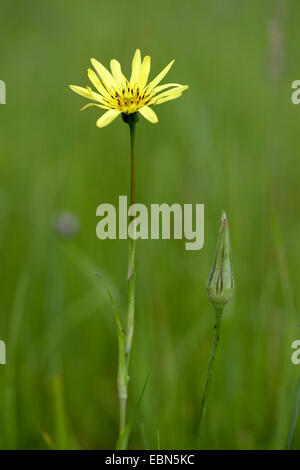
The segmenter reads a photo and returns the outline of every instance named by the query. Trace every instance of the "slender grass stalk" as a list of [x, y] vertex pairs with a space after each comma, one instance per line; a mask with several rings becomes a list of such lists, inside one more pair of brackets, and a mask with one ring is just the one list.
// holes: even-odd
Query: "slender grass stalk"
[[[127, 405], [129, 372], [130, 358], [134, 329], [135, 297], [135, 237], [133, 236], [135, 233], [134, 218], [132, 215], [130, 219], [131, 228], [129, 240], [128, 275], [127, 273], [128, 289], [127, 325], [125, 333], [124, 342], [125, 344], [119, 350], [119, 364], [118, 381], [120, 408], [119, 435], [119, 443], [124, 434], [126, 426], [126, 411]], [[137, 118], [138, 117], [134, 114], [127, 116], [123, 114], [123, 120], [129, 124], [130, 134], [131, 158], [130, 198], [130, 207], [135, 203], [135, 133]]]
[[209, 361], [204, 390], [202, 399], [200, 412], [199, 435], [199, 445], [201, 444], [204, 432], [206, 420], [208, 399], [211, 387], [213, 373], [215, 361], [216, 353], [220, 337], [220, 331], [223, 307], [214, 307], [214, 320], [213, 337], [212, 341]]
[[53, 379], [53, 392], [54, 406], [55, 428], [55, 443], [57, 449], [62, 450], [68, 448], [68, 428], [64, 400], [64, 394], [62, 378], [59, 374], [56, 374]]
[[299, 380], [296, 395], [295, 403], [294, 407], [292, 420], [287, 441], [286, 450], [290, 450], [291, 449], [294, 436], [297, 423], [300, 406], [300, 378]]

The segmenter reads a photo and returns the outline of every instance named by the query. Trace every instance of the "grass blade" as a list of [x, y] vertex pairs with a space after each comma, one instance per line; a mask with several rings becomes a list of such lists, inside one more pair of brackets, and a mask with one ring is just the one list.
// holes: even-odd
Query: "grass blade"
[[294, 436], [297, 423], [300, 405], [300, 379], [299, 379], [296, 396], [294, 408], [292, 421], [287, 441], [286, 449], [289, 450], [291, 449]]

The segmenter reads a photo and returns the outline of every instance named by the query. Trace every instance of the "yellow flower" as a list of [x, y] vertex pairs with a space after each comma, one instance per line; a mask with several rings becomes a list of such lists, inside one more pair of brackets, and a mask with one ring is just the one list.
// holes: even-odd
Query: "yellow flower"
[[99, 62], [95, 59], [90, 60], [96, 71], [88, 68], [88, 77], [98, 92], [93, 91], [90, 87], [83, 88], [78, 86], [70, 85], [71, 90], [84, 97], [94, 101], [81, 108], [85, 109], [92, 106], [107, 110], [97, 121], [97, 127], [104, 127], [113, 121], [119, 114], [123, 113], [127, 115], [137, 112], [152, 123], [157, 123], [158, 119], [156, 114], [149, 106], [156, 105], [178, 98], [189, 86], [173, 83], [157, 86], [169, 71], [173, 64], [174, 60], [169, 63], [155, 78], [147, 84], [150, 71], [150, 56], [146, 56], [141, 61], [141, 54], [139, 49], [137, 49], [132, 62], [132, 70], [130, 80], [125, 77], [122, 72], [120, 63], [113, 58], [110, 63], [111, 73]]

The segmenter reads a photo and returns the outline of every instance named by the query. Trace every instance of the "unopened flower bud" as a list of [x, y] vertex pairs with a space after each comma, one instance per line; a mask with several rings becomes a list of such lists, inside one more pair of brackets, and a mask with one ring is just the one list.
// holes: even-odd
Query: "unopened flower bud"
[[208, 297], [216, 308], [223, 308], [226, 303], [231, 299], [234, 282], [232, 269], [231, 250], [229, 227], [225, 212], [223, 212], [221, 219], [219, 237], [214, 260], [206, 286]]

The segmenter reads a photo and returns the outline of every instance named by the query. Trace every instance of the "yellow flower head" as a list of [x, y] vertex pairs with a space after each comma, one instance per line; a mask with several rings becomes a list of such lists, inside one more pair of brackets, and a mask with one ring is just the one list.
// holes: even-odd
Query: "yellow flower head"
[[179, 97], [189, 86], [173, 83], [157, 86], [169, 71], [174, 62], [174, 60], [169, 63], [157, 76], [157, 77], [147, 84], [150, 71], [150, 65], [151, 61], [150, 56], [146, 56], [141, 61], [141, 54], [139, 49], [137, 49], [132, 62], [132, 70], [130, 80], [125, 77], [122, 72], [120, 63], [113, 58], [110, 63], [111, 73], [99, 62], [95, 59], [90, 60], [96, 71], [88, 68], [88, 77], [98, 92], [93, 91], [90, 87], [83, 88], [78, 86], [70, 85], [71, 89], [78, 94], [93, 101], [82, 108], [83, 109], [93, 106], [98, 108], [107, 110], [97, 121], [97, 127], [104, 127], [113, 121], [119, 114], [123, 113], [126, 115], [138, 112], [152, 123], [157, 123], [158, 119], [156, 113], [148, 106], [157, 105]]

